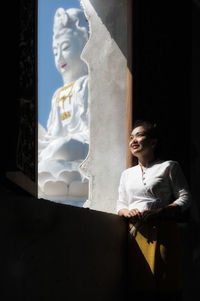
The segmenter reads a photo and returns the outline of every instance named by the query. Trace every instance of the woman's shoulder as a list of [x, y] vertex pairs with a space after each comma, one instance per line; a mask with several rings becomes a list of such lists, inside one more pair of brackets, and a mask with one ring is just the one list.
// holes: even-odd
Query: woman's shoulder
[[179, 165], [178, 161], [172, 160], [159, 160], [155, 163], [162, 165], [171, 166], [175, 165]]
[[161, 168], [166, 170], [166, 169], [170, 171], [171, 170], [175, 169], [180, 168], [180, 165], [178, 161], [172, 160], [161, 160], [158, 162], [157, 163], [160, 167]]
[[126, 169], [122, 172], [122, 175], [127, 175], [132, 174], [137, 172], [138, 170], [139, 165], [138, 164], [134, 166]]

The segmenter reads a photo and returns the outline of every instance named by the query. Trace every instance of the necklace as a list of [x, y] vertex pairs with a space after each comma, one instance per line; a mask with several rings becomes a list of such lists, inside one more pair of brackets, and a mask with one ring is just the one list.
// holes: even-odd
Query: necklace
[[[64, 111], [64, 104], [66, 99], [68, 99], [68, 103], [71, 104], [71, 100], [73, 87], [76, 81], [75, 81], [71, 83], [66, 86], [62, 87], [59, 91], [58, 97], [56, 99], [57, 104], [59, 104], [60, 100], [62, 103], [62, 107]], [[71, 117], [71, 112], [68, 111], [61, 114], [61, 120], [64, 120], [70, 117]], [[60, 97], [61, 92], [66, 90], [68, 89], [71, 88], [68, 93], [67, 95], [62, 95], [64, 96]]]
[[[59, 91], [59, 94], [56, 100], [56, 101], [58, 104], [61, 100], [63, 104], [63, 110], [64, 108], [64, 103], [67, 98], [69, 98], [69, 104], [71, 104], [72, 90], [75, 83], [75, 81], [70, 84], [61, 88]], [[61, 97], [60, 96], [61, 92], [70, 88], [71, 86], [71, 88], [68, 94]]]

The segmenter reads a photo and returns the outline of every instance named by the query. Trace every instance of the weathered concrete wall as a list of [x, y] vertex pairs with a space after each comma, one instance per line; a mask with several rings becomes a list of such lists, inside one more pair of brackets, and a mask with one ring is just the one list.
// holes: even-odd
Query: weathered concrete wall
[[104, 0], [82, 0], [81, 3], [89, 22], [90, 32], [90, 38], [83, 51], [82, 57], [88, 65], [89, 69], [89, 85], [90, 119], [90, 144], [88, 156], [81, 166], [82, 172], [90, 178], [89, 194], [90, 208], [97, 210], [114, 213], [118, 194], [118, 187], [121, 172], [126, 168], [126, 46], [127, 42], [126, 19], [126, 0], [121, 0], [117, 1], [113, 0], [108, 1]]

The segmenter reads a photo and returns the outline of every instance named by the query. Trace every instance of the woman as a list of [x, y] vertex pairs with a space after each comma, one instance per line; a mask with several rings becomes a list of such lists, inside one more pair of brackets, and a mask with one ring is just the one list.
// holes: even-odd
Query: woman
[[[158, 138], [156, 126], [147, 121], [137, 121], [134, 126], [130, 138], [129, 146], [132, 153], [138, 160], [138, 165], [125, 170], [121, 176], [119, 188], [119, 198], [117, 202], [117, 211], [118, 215], [123, 216], [129, 219], [129, 224], [130, 232], [134, 238], [132, 241], [133, 252], [136, 252], [132, 261], [133, 269], [132, 277], [134, 282], [134, 287], [139, 290], [144, 289], [176, 290], [180, 289], [180, 271], [177, 260], [180, 256], [178, 246], [176, 223], [173, 220], [190, 206], [191, 197], [186, 180], [178, 163], [174, 161], [164, 161], [158, 158], [157, 154]], [[143, 267], [146, 267], [144, 272], [141, 270], [142, 262], [141, 258], [143, 258]], [[149, 277], [144, 280], [145, 270]], [[134, 272], [138, 277], [133, 277]], [[136, 253], [142, 253], [142, 257]]]

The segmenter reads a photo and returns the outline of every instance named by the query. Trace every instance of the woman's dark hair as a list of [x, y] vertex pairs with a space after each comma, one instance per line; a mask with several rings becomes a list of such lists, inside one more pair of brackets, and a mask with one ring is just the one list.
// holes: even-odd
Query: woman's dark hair
[[157, 140], [155, 152], [155, 155], [160, 157], [161, 151], [161, 142], [158, 128], [157, 123], [146, 120], [137, 120], [134, 122], [133, 129], [135, 129], [137, 127], [142, 126], [144, 127], [147, 137], [152, 138], [150, 139], [155, 139]]
[[133, 129], [137, 128], [135, 127], [143, 126], [148, 137], [154, 139], [158, 139], [159, 137], [158, 133], [157, 124], [146, 120], [136, 120], [134, 124]]

